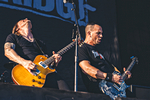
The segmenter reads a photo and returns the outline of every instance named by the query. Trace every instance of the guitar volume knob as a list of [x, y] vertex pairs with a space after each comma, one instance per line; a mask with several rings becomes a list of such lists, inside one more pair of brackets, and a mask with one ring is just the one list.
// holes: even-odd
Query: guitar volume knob
[[41, 79], [41, 76], [38, 76], [39, 79]]
[[38, 84], [41, 84], [41, 82], [38, 82]]
[[32, 82], [35, 82], [35, 79], [32, 79]]

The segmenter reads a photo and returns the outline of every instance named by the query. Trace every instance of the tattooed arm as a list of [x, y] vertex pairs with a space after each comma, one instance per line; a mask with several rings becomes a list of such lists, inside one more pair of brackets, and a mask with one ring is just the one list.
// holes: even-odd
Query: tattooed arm
[[26, 60], [18, 55], [15, 51], [15, 44], [13, 43], [6, 42], [4, 45], [4, 53], [7, 58], [12, 61], [22, 65], [23, 66], [28, 70], [33, 69], [35, 69], [35, 66], [33, 62], [29, 60]]

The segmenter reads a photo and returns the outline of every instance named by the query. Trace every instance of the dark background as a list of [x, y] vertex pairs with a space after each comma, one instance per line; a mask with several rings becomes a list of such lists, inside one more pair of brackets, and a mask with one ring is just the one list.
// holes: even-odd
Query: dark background
[[[149, 66], [150, 62], [149, 63], [150, 39], [150, 18], [149, 20], [150, 6], [149, 8], [150, 3], [149, 0], [108, 0], [110, 1], [102, 0], [88, 0], [88, 4], [96, 8], [96, 12], [89, 12], [89, 22], [96, 22], [102, 26], [104, 31], [103, 36], [102, 42], [99, 46], [100, 50], [104, 56], [120, 70], [124, 67], [128, 67], [131, 61], [130, 56], [137, 56], [139, 60], [139, 63], [133, 67], [132, 71], [132, 78], [126, 82], [128, 84], [132, 84], [146, 86], [150, 86], [150, 81], [149, 74], [150, 70]], [[0, 40], [0, 56], [1, 62], [0, 73], [3, 73], [5, 71], [12, 72], [9, 70], [4, 68], [4, 64], [8, 62], [8, 58], [4, 57], [4, 52], [3, 47], [5, 40], [6, 36], [11, 33], [12, 28], [15, 23], [21, 19], [26, 18], [26, 17], [30, 19], [33, 25], [33, 29], [32, 29], [34, 36], [39, 39], [44, 40], [48, 47], [49, 55], [52, 55], [52, 50], [56, 51], [56, 52], [64, 47], [72, 41], [72, 30], [74, 27], [72, 23], [65, 22], [54, 18], [49, 18], [38, 15], [28, 12], [10, 9], [8, 8], [0, 7], [0, 35], [1, 33]], [[74, 88], [74, 52], [75, 48], [73, 48], [63, 55], [63, 59], [57, 68], [58, 73], [62, 76], [69, 86], [72, 91]], [[78, 91], [86, 91], [79, 73], [78, 80]], [[80, 26], [80, 32], [82, 37], [84, 38], [84, 26]], [[10, 83], [10, 74], [6, 81]], [[75, 4], [77, 4], [77, 0], [75, 0]]]
[[150, 77], [149, 79], [150, 73], [150, 66], [149, 68], [150, 62], [150, 21], [150, 17], [149, 19], [150, 13], [150, 1], [148, 0], [116, 0], [116, 4], [117, 20], [117, 30], [119, 45], [121, 61], [122, 68], [124, 66], [128, 66], [128, 65], [130, 62], [129, 58], [132, 56], [137, 56], [139, 60], [139, 64], [134, 67], [133, 68], [132, 72], [132, 76], [131, 80], [127, 81], [131, 84], [134, 84], [146, 86], [150, 86]]

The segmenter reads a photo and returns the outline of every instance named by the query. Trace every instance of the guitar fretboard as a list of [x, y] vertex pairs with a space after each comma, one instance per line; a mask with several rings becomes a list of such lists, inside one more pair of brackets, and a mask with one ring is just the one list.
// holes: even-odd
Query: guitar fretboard
[[[57, 54], [62, 55], [65, 53], [75, 45], [76, 41], [74, 41], [72, 42], [65, 47], [59, 51], [58, 50]], [[48, 65], [54, 61], [54, 57], [52, 56], [50, 57], [44, 61], [44, 64]]]
[[[136, 63], [138, 62], [137, 57], [134, 57], [133, 59], [132, 57], [132, 61], [128, 67], [126, 71], [131, 71], [131, 70], [135, 64]], [[126, 72], [124, 72], [121, 77], [123, 80], [123, 82], [126, 78], [128, 76], [124, 73]]]

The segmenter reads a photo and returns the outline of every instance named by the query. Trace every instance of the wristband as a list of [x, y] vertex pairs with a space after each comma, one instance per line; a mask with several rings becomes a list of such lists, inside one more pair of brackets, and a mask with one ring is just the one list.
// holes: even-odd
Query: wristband
[[112, 73], [107, 73], [107, 75], [105, 79], [107, 81], [111, 81], [112, 83]]

